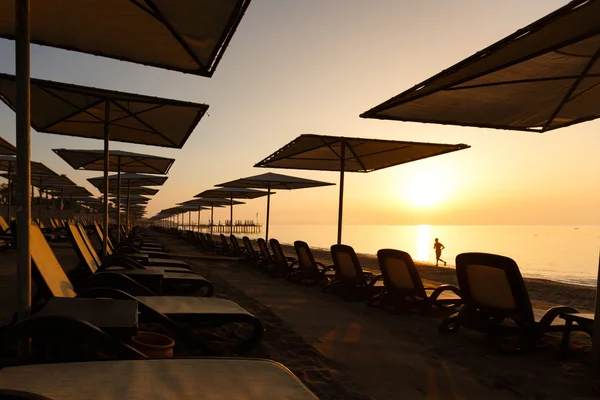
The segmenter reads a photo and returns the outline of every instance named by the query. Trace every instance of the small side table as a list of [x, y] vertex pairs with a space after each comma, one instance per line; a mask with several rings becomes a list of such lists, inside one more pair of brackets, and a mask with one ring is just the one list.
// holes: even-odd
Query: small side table
[[576, 323], [582, 328], [578, 330], [581, 330], [591, 334], [593, 328], [594, 320], [594, 314], [588, 313], [566, 313], [564, 314], [560, 314], [560, 318], [565, 319], [565, 326], [562, 339], [561, 346], [561, 353], [564, 357], [567, 354], [570, 338], [571, 333], [573, 329], [573, 323]]

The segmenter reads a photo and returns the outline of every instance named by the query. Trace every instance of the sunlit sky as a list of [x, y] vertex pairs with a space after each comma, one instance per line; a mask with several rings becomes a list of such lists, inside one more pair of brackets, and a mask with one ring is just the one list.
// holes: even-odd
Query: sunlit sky
[[[172, 157], [176, 159], [165, 185], [149, 204], [149, 215], [183, 201], [216, 184], [269, 171], [252, 166], [300, 134], [307, 133], [432, 142], [470, 144], [470, 149], [366, 174], [346, 174], [344, 222], [352, 224], [600, 224], [600, 121], [594, 121], [543, 134], [401, 122], [360, 119], [357, 115], [416, 84], [567, 3], [563, 0], [424, 0], [420, 1], [396, 0], [253, 0], [213, 77], [205, 78], [32, 45], [32, 77], [210, 104], [209, 112], [181, 150], [111, 142], [111, 148]], [[276, 193], [272, 200], [272, 224], [327, 224], [336, 222], [339, 186]], [[85, 179], [100, 173], [73, 170], [50, 150], [54, 147], [102, 149], [102, 141], [44, 134], [32, 131], [32, 158], [99, 194]], [[265, 199], [255, 199], [235, 208], [234, 219], [265, 219]], [[0, 135], [15, 144], [14, 113], [0, 104]], [[14, 73], [14, 43], [0, 39], [0, 72]], [[338, 183], [338, 173], [285, 170], [270, 171]], [[229, 209], [215, 210], [215, 220], [229, 218]]]

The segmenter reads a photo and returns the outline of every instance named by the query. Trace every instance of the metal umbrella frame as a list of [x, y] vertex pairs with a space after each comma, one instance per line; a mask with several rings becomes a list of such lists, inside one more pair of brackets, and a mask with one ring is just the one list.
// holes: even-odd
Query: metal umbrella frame
[[17, 153], [17, 148], [13, 145], [4, 139], [4, 138], [0, 137], [0, 155], [16, 155]]
[[233, 203], [234, 199], [252, 199], [268, 195], [267, 192], [246, 188], [224, 187], [219, 187], [217, 188], [211, 189], [201, 192], [193, 197], [198, 198], [204, 197], [211, 198], [219, 198], [228, 197], [230, 200], [229, 204], [230, 206], [230, 233], [233, 234]]
[[267, 173], [258, 175], [247, 177], [217, 185], [215, 186], [230, 187], [238, 187], [260, 189], [267, 189], [267, 203], [265, 236], [265, 240], [268, 241], [269, 237], [270, 207], [271, 189], [284, 190], [290, 190], [328, 186], [336, 184], [325, 182], [274, 173]]
[[334, 171], [340, 172], [340, 181], [338, 215], [338, 226], [337, 243], [341, 245], [342, 233], [344, 178], [345, 172], [361, 172], [365, 173], [393, 166], [423, 159], [469, 148], [470, 146], [463, 144], [445, 144], [358, 138], [307, 134], [300, 136], [255, 165], [255, 167]]
[[[167, 174], [176, 159], [152, 155], [116, 150], [112, 150], [109, 156], [109, 171], [117, 172], [118, 177], [123, 172], [136, 173]], [[104, 150], [70, 149], [64, 149], [53, 149], [53, 151], [73, 168], [77, 170], [92, 170], [101, 171], [105, 168], [104, 162], [105, 154]], [[120, 203], [121, 185], [121, 180], [117, 179], [117, 202]], [[121, 242], [121, 231], [118, 229], [117, 240], [117, 244]], [[117, 212], [117, 225], [120, 225], [121, 219], [121, 213]], [[111, 192], [109, 184], [108, 189], [109, 193]], [[104, 188], [102, 190], [104, 194]]]

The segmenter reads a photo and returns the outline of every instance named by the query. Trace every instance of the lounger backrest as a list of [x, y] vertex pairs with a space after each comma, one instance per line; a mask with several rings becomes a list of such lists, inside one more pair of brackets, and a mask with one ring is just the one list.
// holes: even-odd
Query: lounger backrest
[[6, 221], [1, 215], [0, 217], [0, 226], [1, 232], [6, 232], [10, 229], [9, 226]]
[[377, 252], [378, 260], [386, 289], [401, 291], [407, 294], [421, 297], [425, 296], [425, 290], [421, 278], [415, 265], [411, 257], [407, 252], [391, 249], [382, 249]]
[[311, 250], [307, 243], [303, 241], [295, 241], [294, 246], [296, 253], [299, 265], [299, 269], [305, 270], [309, 270], [318, 271], [318, 267], [315, 260]]
[[272, 258], [269, 250], [267, 246], [266, 241], [262, 238], [258, 238], [257, 241], [261, 254], [264, 260], [272, 260]]
[[92, 273], [96, 272], [100, 266], [96, 261], [93, 255], [92, 255], [79, 230], [74, 224], [70, 223], [67, 226], [67, 230], [71, 239], [73, 247], [75, 250], [79, 258], [81, 263]]
[[222, 245], [223, 250], [228, 251], [229, 251], [229, 245], [224, 234], [220, 234], [220, 238]]
[[80, 224], [75, 224], [78, 229], [80, 234], [88, 248], [95, 261], [97, 265], [102, 265], [100, 258], [97, 253], [93, 246], [89, 237], [84, 227]]
[[36, 268], [53, 297], [75, 297], [76, 295], [72, 285], [57, 259], [48, 243], [44, 237], [39, 227], [32, 224], [30, 227], [30, 246], [32, 265]]
[[232, 234], [230, 236], [230, 241], [233, 248], [236, 253], [241, 253], [241, 249], [238, 242], [236, 237]]
[[534, 322], [534, 316], [529, 296], [519, 269], [515, 261], [510, 258], [498, 255], [483, 253], [461, 253], [456, 258], [456, 266], [458, 282], [465, 304], [483, 311], [493, 316], [506, 317], [515, 317], [524, 322]]
[[366, 279], [359, 261], [353, 248], [350, 246], [339, 244], [331, 245], [331, 253], [336, 273], [343, 281], [348, 279], [360, 282], [366, 282]]
[[49, 219], [50, 226], [54, 229], [58, 229], [58, 227], [52, 218]]
[[[104, 232], [101, 226], [96, 222], [94, 224], [95, 230], [99, 239], [103, 247], [104, 239]], [[113, 253], [114, 248], [111, 240], [109, 235], [107, 239], [107, 254], [110, 255]]]
[[249, 238], [246, 236], [244, 236], [242, 240], [247, 251], [253, 258], [256, 258], [256, 253]]
[[269, 241], [274, 258], [277, 263], [287, 263], [285, 256], [285, 255], [279, 242], [277, 239], [271, 238]]
[[208, 232], [207, 234], [206, 232], [205, 237], [210, 246], [214, 247], [214, 243], [212, 237]]

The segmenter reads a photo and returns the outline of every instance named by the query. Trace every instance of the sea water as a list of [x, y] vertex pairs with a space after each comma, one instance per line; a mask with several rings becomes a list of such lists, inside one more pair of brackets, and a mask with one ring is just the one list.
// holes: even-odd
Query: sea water
[[[346, 225], [343, 230], [342, 243], [351, 245], [357, 253], [376, 254], [379, 249], [386, 248], [400, 249], [409, 252], [414, 260], [435, 263], [434, 239], [438, 238], [445, 247], [442, 256], [448, 267], [454, 267], [456, 255], [465, 252], [485, 252], [503, 255], [515, 259], [524, 277], [538, 278], [583, 285], [595, 285], [598, 272], [600, 244], [600, 226], [512, 226], [498, 225], [492, 226], [482, 225], [464, 226], [460, 225], [448, 226], [426, 225], [409, 226], [383, 225]], [[276, 238], [282, 243], [292, 244], [296, 240], [306, 241], [311, 247], [328, 249], [337, 239], [337, 225], [271, 225], [268, 236]], [[262, 232], [248, 237], [264, 237], [264, 228]]]

